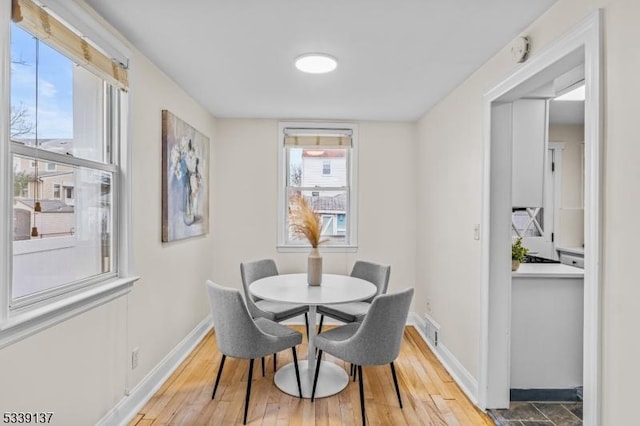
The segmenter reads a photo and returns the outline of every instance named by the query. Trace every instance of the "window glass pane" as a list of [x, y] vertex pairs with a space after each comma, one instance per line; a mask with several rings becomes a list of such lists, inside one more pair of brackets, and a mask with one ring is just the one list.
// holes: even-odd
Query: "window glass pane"
[[[346, 244], [346, 225], [347, 191], [331, 191], [325, 190], [315, 191], [301, 191], [290, 187], [289, 194], [289, 209], [292, 208], [291, 200], [293, 194], [302, 193], [302, 194], [320, 217], [322, 228], [322, 237], [326, 240], [325, 244], [329, 245], [333, 243], [342, 244]], [[294, 235], [289, 230], [289, 241], [302, 244], [308, 243], [305, 239]]]
[[334, 226], [336, 217], [332, 215], [322, 215], [321, 220], [322, 225], [321, 232], [322, 235], [332, 235], [335, 233], [334, 230]]
[[15, 24], [11, 24], [11, 53], [10, 74], [11, 86], [10, 131], [10, 139], [16, 141], [23, 141], [35, 138], [35, 114], [36, 92], [36, 40], [33, 36], [18, 28]]
[[29, 146], [37, 146], [42, 149], [105, 163], [106, 153], [104, 130], [104, 81], [85, 69], [74, 64], [71, 60], [32, 36], [12, 23], [11, 28], [11, 140]]
[[331, 174], [331, 162], [330, 160], [326, 160], [324, 161], [323, 162], [323, 168], [322, 172], [324, 176], [325, 175]]
[[512, 236], [516, 237], [520, 236], [525, 237], [543, 237], [544, 227], [543, 215], [544, 211], [542, 208], [518, 208], [512, 210]]
[[347, 160], [348, 148], [308, 148], [289, 147], [288, 149], [289, 168], [288, 181], [289, 186], [304, 187], [347, 187]]
[[345, 235], [346, 229], [346, 214], [338, 214], [337, 217], [337, 233], [340, 235]]
[[[13, 274], [12, 295], [14, 299], [33, 294], [112, 271], [112, 256], [111, 237], [113, 228], [112, 213], [112, 186], [113, 178], [112, 173], [56, 163], [56, 172], [46, 172], [46, 162], [36, 161], [38, 173], [26, 167], [32, 160], [14, 155], [13, 252]], [[37, 211], [35, 202], [39, 202], [41, 211]], [[60, 187], [64, 188], [60, 195]]]

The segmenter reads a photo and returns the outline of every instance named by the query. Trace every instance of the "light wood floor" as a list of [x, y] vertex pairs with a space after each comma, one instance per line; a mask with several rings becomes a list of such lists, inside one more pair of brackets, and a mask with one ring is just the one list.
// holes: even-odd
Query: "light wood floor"
[[[395, 362], [404, 408], [399, 407], [389, 367], [363, 367], [367, 425], [494, 425], [490, 418], [473, 406], [432, 353], [414, 328], [408, 326], [405, 332], [399, 357]], [[248, 360], [227, 359], [215, 400], [211, 400], [211, 393], [221, 354], [217, 349], [214, 336], [211, 331], [128, 425], [223, 425], [242, 424], [242, 418], [248, 368]], [[273, 383], [273, 364], [270, 356], [266, 361], [266, 377], [262, 377], [259, 359], [255, 364], [247, 425], [362, 425], [358, 385], [352, 381], [345, 390], [334, 396], [312, 401], [292, 397], [278, 390]], [[278, 366], [292, 361], [291, 350], [278, 353]], [[299, 359], [306, 358], [306, 338], [298, 349]], [[349, 368], [345, 363], [327, 354], [327, 359]], [[295, 327], [304, 334], [304, 327]]]

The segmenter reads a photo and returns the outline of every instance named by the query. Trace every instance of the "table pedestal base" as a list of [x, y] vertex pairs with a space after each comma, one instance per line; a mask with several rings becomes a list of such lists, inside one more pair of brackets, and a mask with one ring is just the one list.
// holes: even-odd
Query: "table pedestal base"
[[[331, 362], [323, 361], [320, 369], [315, 398], [320, 398], [330, 396], [338, 393], [347, 386], [349, 379], [347, 372], [341, 367]], [[295, 397], [299, 396], [295, 373], [294, 364], [290, 363], [277, 370], [274, 379], [275, 385], [282, 391]], [[313, 384], [313, 378], [315, 371], [310, 371], [308, 360], [300, 360], [299, 364], [302, 394], [304, 398], [310, 398]]]

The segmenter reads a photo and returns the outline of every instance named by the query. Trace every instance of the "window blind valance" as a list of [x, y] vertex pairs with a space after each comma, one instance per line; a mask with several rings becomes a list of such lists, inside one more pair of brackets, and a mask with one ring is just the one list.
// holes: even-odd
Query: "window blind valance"
[[12, 19], [16, 24], [68, 57], [75, 62], [91, 71], [115, 86], [126, 90], [128, 86], [128, 74], [123, 65], [111, 59], [53, 16], [46, 10], [30, 0], [12, 0]]
[[313, 147], [315, 146], [352, 147], [352, 131], [349, 129], [312, 129], [288, 128], [284, 130], [284, 146], [292, 146]]

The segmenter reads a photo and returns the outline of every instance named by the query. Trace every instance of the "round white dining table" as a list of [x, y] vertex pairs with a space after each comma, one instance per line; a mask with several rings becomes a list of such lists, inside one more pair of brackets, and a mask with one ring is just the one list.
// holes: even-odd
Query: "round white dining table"
[[[377, 287], [369, 281], [349, 276], [329, 274], [323, 274], [321, 285], [317, 286], [307, 285], [307, 273], [277, 275], [257, 280], [250, 285], [250, 291], [255, 297], [271, 301], [307, 305], [309, 309], [309, 340], [307, 360], [301, 360], [299, 364], [302, 393], [303, 397], [310, 399], [316, 362], [315, 355], [315, 334], [317, 306], [335, 304], [365, 300], [375, 295]], [[349, 381], [349, 376], [344, 369], [334, 363], [324, 361], [321, 369], [316, 390], [316, 398], [334, 395], [346, 387]], [[274, 378], [274, 382], [279, 389], [293, 396], [299, 396], [293, 362], [278, 369]]]

